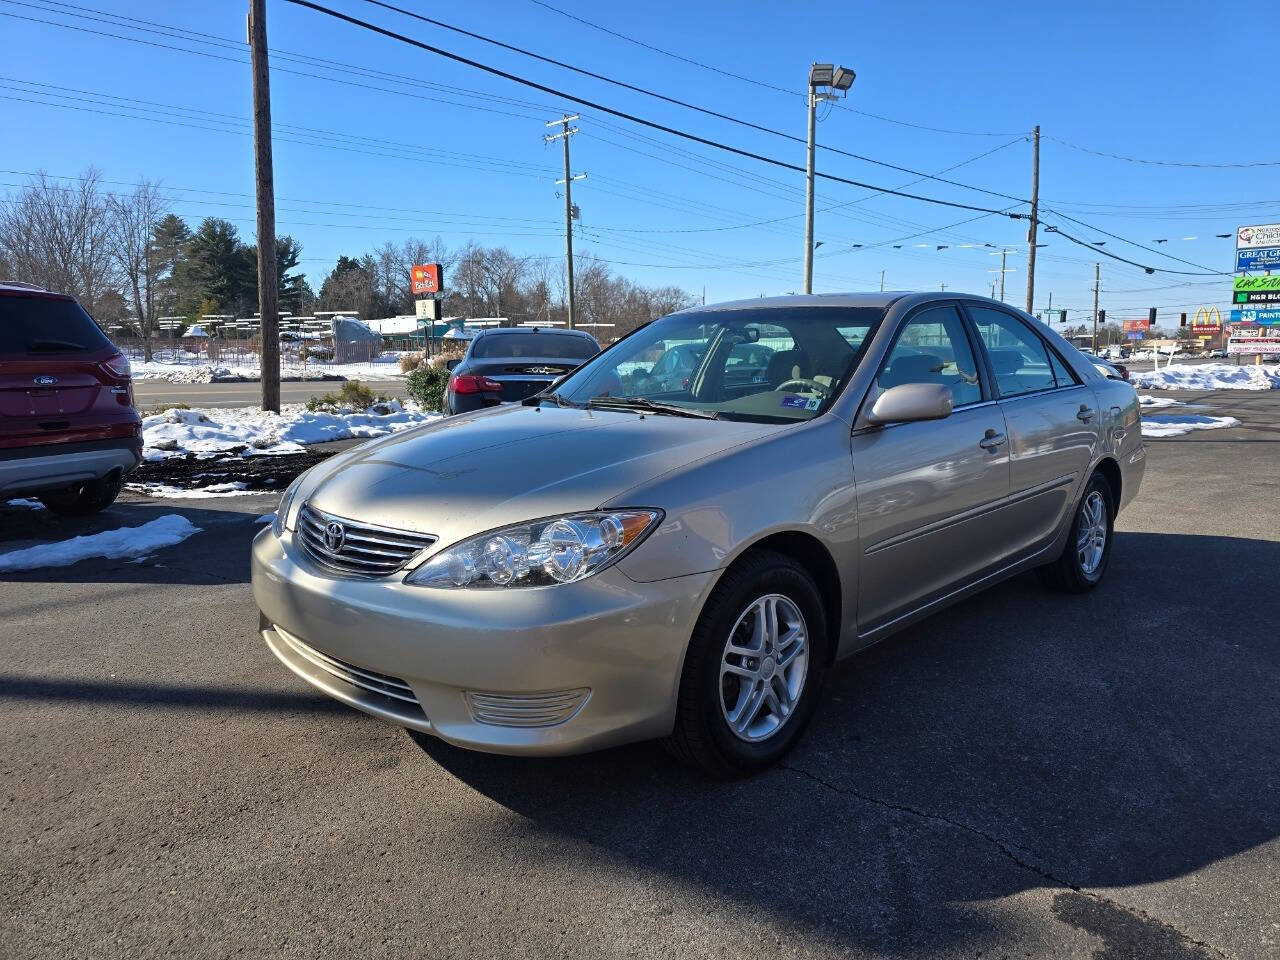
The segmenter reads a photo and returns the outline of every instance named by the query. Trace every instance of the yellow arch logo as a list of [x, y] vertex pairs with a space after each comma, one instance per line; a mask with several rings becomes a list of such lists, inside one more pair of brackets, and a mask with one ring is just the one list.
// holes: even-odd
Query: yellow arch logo
[[1221, 327], [1222, 319], [1218, 306], [1201, 306], [1196, 312], [1193, 322], [1193, 326], [1208, 326]]

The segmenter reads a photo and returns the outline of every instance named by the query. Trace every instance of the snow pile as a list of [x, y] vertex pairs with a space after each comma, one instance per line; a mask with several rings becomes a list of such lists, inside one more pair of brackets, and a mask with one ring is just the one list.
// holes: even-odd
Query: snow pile
[[1221, 429], [1239, 426], [1241, 421], [1232, 417], [1217, 417], [1197, 415], [1159, 415], [1142, 418], [1142, 436], [1149, 438], [1164, 438], [1178, 436], [1197, 430]]
[[152, 482], [140, 483], [126, 483], [124, 487], [134, 492], [149, 496], [170, 499], [182, 499], [215, 498], [244, 495], [248, 493], [268, 494], [274, 492], [269, 490], [249, 491], [246, 483], [237, 481], [212, 484], [208, 486], [190, 489]]
[[1156, 409], [1177, 406], [1187, 406], [1186, 402], [1167, 398], [1156, 397], [1148, 395], [1139, 395], [1138, 398], [1140, 405], [1143, 409]]
[[[260, 367], [258, 357], [253, 354], [243, 354], [231, 364], [212, 364], [207, 360], [191, 354], [192, 360], [174, 362], [154, 359], [150, 362], [131, 358], [132, 375], [135, 380], [158, 380], [176, 383], [206, 383], [222, 381], [255, 381], [260, 379]], [[390, 379], [404, 376], [399, 367], [400, 352], [387, 352], [367, 362], [349, 363], [312, 362], [305, 365], [293, 358], [281, 358], [281, 377], [293, 379], [354, 379], [367, 378]]]
[[418, 426], [439, 418], [439, 414], [422, 411], [416, 404], [394, 400], [376, 405], [363, 412], [328, 413], [307, 411], [303, 404], [285, 404], [279, 414], [248, 408], [170, 410], [143, 419], [144, 459], [153, 460], [190, 453], [210, 455], [221, 453], [287, 454], [301, 452], [306, 445], [335, 440], [377, 437]]
[[22, 498], [7, 500], [7, 506], [11, 507], [26, 508], [42, 508], [43, 504], [39, 500], [30, 498]]
[[1131, 382], [1135, 387], [1169, 390], [1183, 389], [1204, 390], [1232, 389], [1255, 390], [1280, 389], [1280, 365], [1235, 365], [1223, 363], [1208, 363], [1199, 365], [1176, 365], [1158, 370], [1131, 374]]
[[100, 557], [112, 559], [139, 559], [158, 549], [175, 545], [202, 531], [185, 517], [170, 513], [137, 527], [117, 529], [96, 534], [75, 537], [68, 540], [40, 545], [0, 554], [0, 572], [70, 565], [85, 559]]

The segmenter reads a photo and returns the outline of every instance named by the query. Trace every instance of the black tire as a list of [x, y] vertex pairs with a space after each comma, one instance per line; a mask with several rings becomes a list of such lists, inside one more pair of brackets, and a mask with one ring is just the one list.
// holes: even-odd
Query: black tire
[[46, 508], [61, 515], [70, 516], [84, 516], [102, 511], [113, 503], [121, 490], [123, 479], [122, 473], [114, 472], [104, 478], [62, 490], [51, 491], [40, 495], [39, 498]]
[[[818, 588], [805, 568], [788, 556], [761, 549], [748, 554], [725, 573], [711, 595], [694, 628], [681, 677], [674, 731], [662, 744], [677, 759], [718, 777], [743, 776], [775, 763], [794, 746], [812, 716], [820, 695], [829, 649], [828, 627]], [[721, 675], [721, 664], [731, 633], [741, 618], [747, 616], [755, 601], [775, 594], [790, 601], [802, 616], [807, 649], [802, 682], [792, 708], [772, 732], [756, 742], [749, 742], [732, 731], [722, 705], [726, 685], [745, 682]], [[788, 682], [782, 671], [775, 675], [769, 666], [770, 676]], [[765, 722], [777, 717], [770, 706]], [[763, 658], [753, 662], [766, 670]]]
[[[1115, 514], [1114, 496], [1110, 484], [1102, 474], [1095, 472], [1090, 479], [1076, 508], [1063, 552], [1055, 562], [1037, 568], [1036, 573], [1044, 585], [1061, 592], [1084, 593], [1093, 589], [1101, 582], [1108, 566], [1114, 537], [1113, 525]], [[1092, 570], [1086, 569], [1086, 565], [1081, 562], [1079, 544], [1089, 505], [1095, 494], [1100, 495], [1105, 523], [1105, 540], [1100, 558]]]

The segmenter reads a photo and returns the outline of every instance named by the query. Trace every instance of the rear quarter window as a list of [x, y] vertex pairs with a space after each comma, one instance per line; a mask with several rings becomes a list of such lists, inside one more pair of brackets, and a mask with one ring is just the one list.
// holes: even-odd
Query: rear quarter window
[[84, 309], [76, 301], [45, 297], [0, 295], [0, 354], [13, 355], [42, 354], [73, 354], [99, 351], [111, 343]]
[[481, 337], [472, 345], [471, 356], [478, 359], [504, 357], [560, 358], [579, 360], [589, 359], [597, 353], [598, 349], [593, 342], [584, 337], [532, 332], [528, 333], [499, 334]]

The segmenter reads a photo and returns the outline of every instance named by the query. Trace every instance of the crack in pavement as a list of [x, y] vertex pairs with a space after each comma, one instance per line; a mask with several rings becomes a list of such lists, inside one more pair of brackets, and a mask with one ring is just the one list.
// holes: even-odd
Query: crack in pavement
[[1209, 951], [1226, 960], [1230, 960], [1229, 955], [1211, 944], [1198, 940], [1165, 921], [1151, 915], [1139, 908], [1130, 906], [1066, 880], [1035, 864], [1009, 843], [974, 826], [953, 820], [945, 816], [873, 796], [851, 788], [839, 786], [805, 769], [780, 762], [780, 769], [798, 774], [836, 793], [920, 819], [944, 825], [981, 839], [993, 846], [1015, 865], [1034, 874], [1047, 882], [1108, 905], [1172, 933], [1187, 944]]

